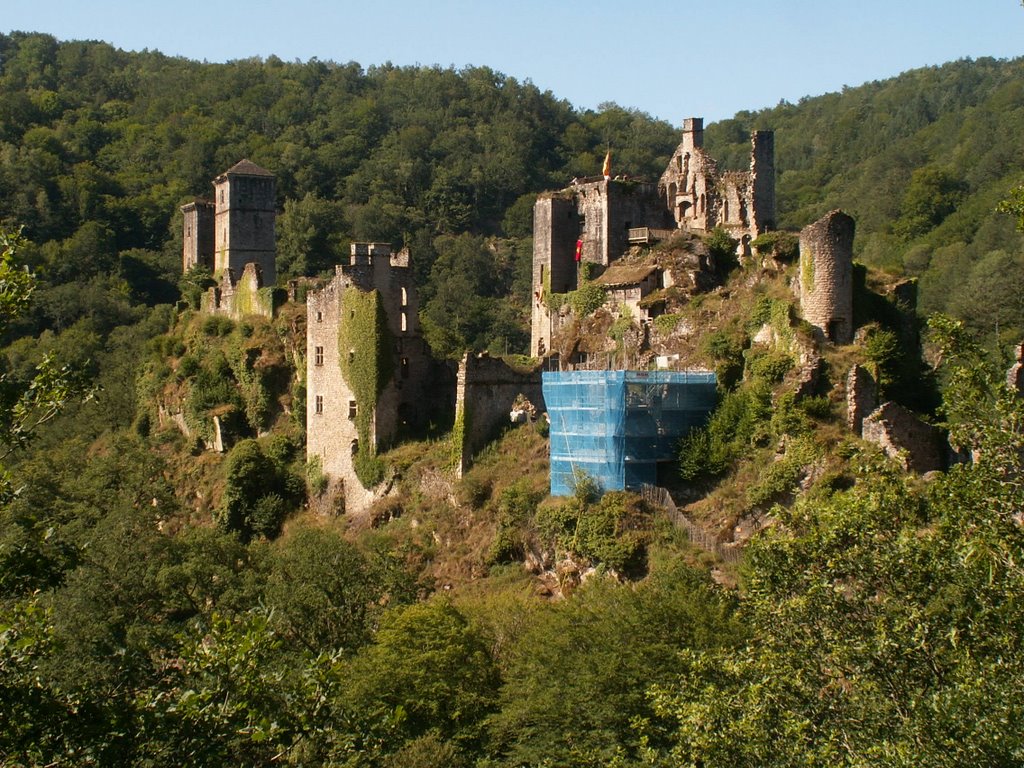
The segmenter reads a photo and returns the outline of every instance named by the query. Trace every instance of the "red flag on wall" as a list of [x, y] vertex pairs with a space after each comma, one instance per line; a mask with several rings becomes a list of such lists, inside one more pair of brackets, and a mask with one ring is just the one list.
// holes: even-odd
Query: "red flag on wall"
[[578, 239], [576, 244], [575, 255], [575, 261], [580, 263], [581, 259], [583, 246], [583, 239]]
[[610, 178], [611, 162], [611, 154], [610, 149], [607, 152], [603, 165], [602, 173], [605, 178], [606, 179]]

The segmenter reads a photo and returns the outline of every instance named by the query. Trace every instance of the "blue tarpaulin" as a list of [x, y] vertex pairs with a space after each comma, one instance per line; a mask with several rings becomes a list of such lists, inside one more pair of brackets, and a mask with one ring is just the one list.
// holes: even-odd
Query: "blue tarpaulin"
[[543, 373], [544, 398], [550, 420], [551, 494], [557, 496], [572, 495], [576, 476], [582, 472], [597, 482], [603, 490], [639, 490], [644, 483], [657, 484], [657, 463], [676, 458], [679, 440], [692, 428], [704, 424], [717, 401], [716, 376], [711, 372], [642, 371], [603, 370]]

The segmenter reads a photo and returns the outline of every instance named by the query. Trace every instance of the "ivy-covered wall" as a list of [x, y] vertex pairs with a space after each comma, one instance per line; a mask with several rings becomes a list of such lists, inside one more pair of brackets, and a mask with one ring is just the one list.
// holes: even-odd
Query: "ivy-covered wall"
[[353, 458], [356, 473], [362, 483], [368, 487], [380, 481], [383, 469], [376, 457], [376, 436], [373, 429], [377, 400], [392, 377], [394, 366], [391, 352], [393, 341], [389, 332], [380, 294], [377, 290], [365, 291], [350, 286], [343, 289], [340, 299], [340, 319], [338, 333], [338, 362], [343, 378], [352, 391], [356, 402], [356, 414], [355, 421], [358, 434], [358, 449]]

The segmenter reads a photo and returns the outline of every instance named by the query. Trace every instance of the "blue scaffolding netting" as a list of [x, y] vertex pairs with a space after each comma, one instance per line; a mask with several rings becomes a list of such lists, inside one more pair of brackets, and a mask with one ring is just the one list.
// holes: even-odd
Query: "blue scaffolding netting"
[[716, 376], [711, 372], [643, 371], [602, 370], [595, 371], [545, 372], [542, 377], [544, 398], [550, 421], [551, 494], [557, 496], [572, 495], [578, 473], [584, 473], [606, 490], [639, 490], [644, 483], [657, 484], [657, 463], [676, 458], [679, 440], [693, 427], [703, 425], [716, 404]]

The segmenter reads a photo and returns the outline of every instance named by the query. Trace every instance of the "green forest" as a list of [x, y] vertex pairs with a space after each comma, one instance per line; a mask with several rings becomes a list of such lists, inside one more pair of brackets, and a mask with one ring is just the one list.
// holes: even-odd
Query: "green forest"
[[[722, 404], [705, 430], [681, 448], [680, 469], [706, 505], [768, 515], [776, 522], [749, 540], [738, 563], [724, 563], [694, 545], [648, 500], [581, 484], [570, 499], [548, 498], [547, 441], [541, 424], [507, 430], [460, 480], [452, 475], [449, 423], [377, 456], [398, 493], [375, 507], [372, 524], [358, 528], [319, 503], [324, 478], [304, 450], [304, 306], [287, 305], [272, 319], [232, 320], [195, 311], [200, 277], [182, 274], [182, 204], [209, 193], [212, 178], [245, 157], [277, 175], [278, 281], [328, 274], [357, 240], [410, 247], [425, 337], [439, 357], [527, 352], [533, 204], [537, 194], [598, 171], [610, 145], [615, 173], [656, 180], [680, 138], [676, 127], [612, 103], [588, 111], [493, 70], [249, 59], [217, 65], [16, 31], [0, 35], [0, 737], [0, 764], [29, 766], [188, 765], [478, 766], [943, 766], [1024, 764], [1024, 489], [1024, 402], [1005, 383], [1013, 349], [1024, 335], [1024, 60], [962, 60], [720, 121], [706, 127], [706, 148], [726, 169], [746, 167], [751, 129], [775, 130], [780, 227], [795, 231], [837, 207], [855, 216], [862, 340], [830, 356], [834, 380], [853, 359], [869, 364], [886, 394], [923, 412], [969, 460], [928, 478], [908, 473], [845, 430], [842, 405], [824, 393], [798, 401], [787, 376], [794, 361], [752, 350], [751, 337], [765, 323], [797, 328], [783, 276], [762, 282], [735, 264], [719, 294], [693, 299], [693, 310], [729, 316], [699, 347], [721, 376]], [[213, 412], [244, 436], [225, 455], [203, 449]], [[917, 315], [885, 303], [881, 286], [917, 278]], [[170, 422], [167, 404], [179, 407], [183, 429]]]

